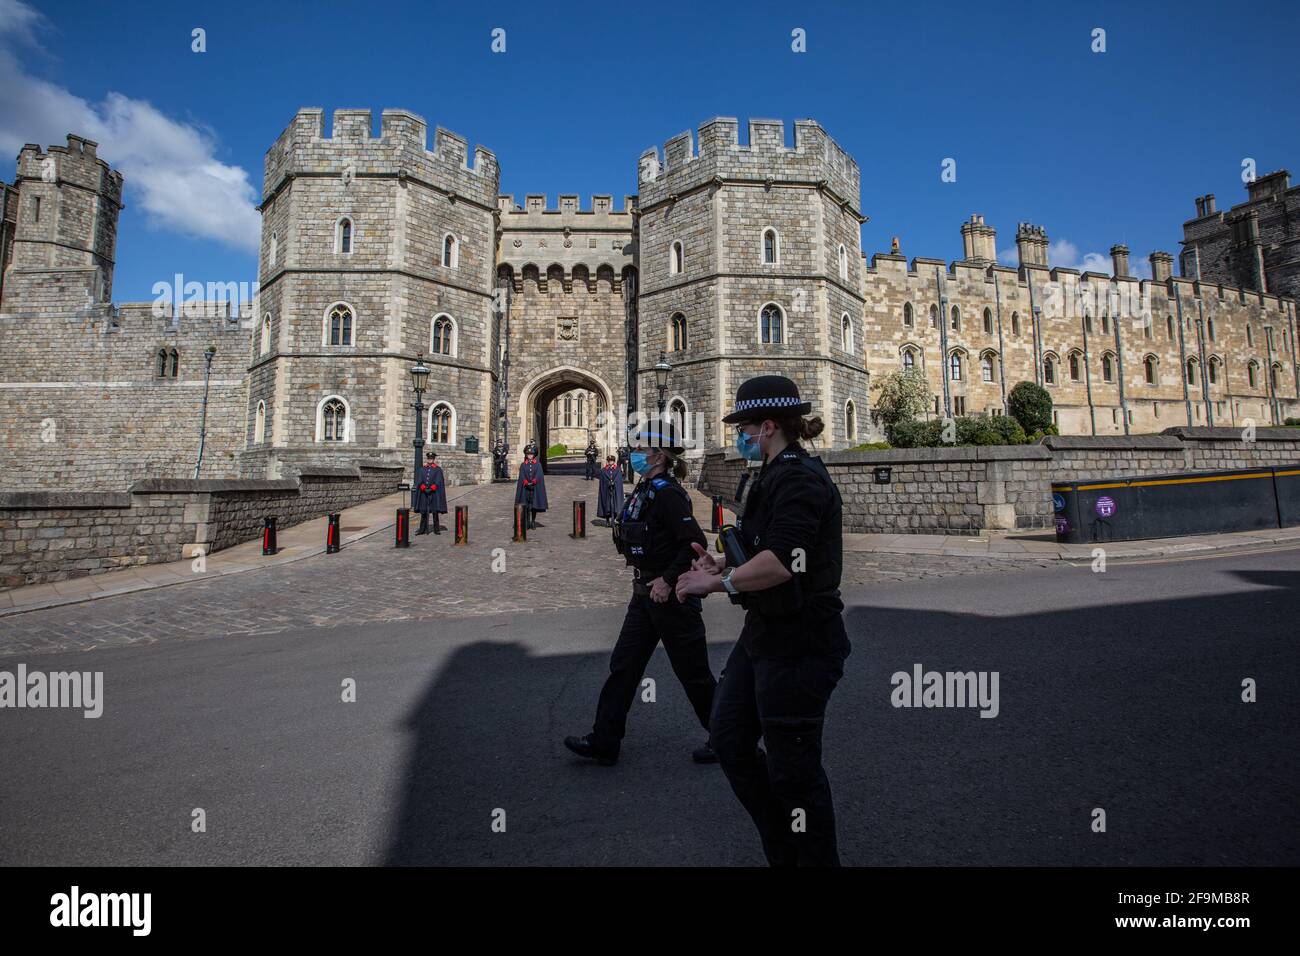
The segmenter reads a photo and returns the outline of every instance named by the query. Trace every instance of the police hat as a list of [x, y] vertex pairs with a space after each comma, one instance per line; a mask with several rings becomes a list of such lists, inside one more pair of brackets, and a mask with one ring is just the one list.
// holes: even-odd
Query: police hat
[[676, 434], [675, 421], [666, 422], [652, 422], [645, 427], [629, 433], [629, 442], [631, 447], [643, 446], [655, 449], [660, 449], [675, 455], [681, 455], [685, 450], [684, 445], [680, 443], [680, 436]]
[[811, 403], [801, 401], [796, 383], [785, 376], [768, 375], [749, 379], [740, 385], [737, 391], [735, 410], [722, 419], [726, 423], [754, 422], [770, 418], [806, 414], [811, 411]]

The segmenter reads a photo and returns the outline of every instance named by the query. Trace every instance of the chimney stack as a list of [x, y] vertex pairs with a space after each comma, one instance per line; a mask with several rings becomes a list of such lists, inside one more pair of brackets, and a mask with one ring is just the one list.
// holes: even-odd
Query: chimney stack
[[1197, 213], [1197, 218], [1202, 218], [1205, 214], [1205, 197], [1197, 197], [1195, 201]]
[[1113, 274], [1116, 278], [1129, 276], [1129, 248], [1123, 244], [1115, 244], [1110, 249], [1110, 253], [1112, 258]]
[[1214, 194], [1207, 194], [1205, 197], [1205, 215], [1214, 215], [1216, 212], [1216, 202]]
[[964, 248], [964, 259], [969, 260], [988, 261], [990, 264], [996, 262], [996, 230], [985, 224], [983, 216], [979, 214], [972, 214], [969, 221], [962, 224], [961, 229]]
[[1019, 223], [1017, 229], [1016, 243], [1018, 253], [1019, 265], [1023, 267], [1028, 265], [1047, 266], [1048, 237], [1044, 228], [1028, 223]]
[[1161, 251], [1153, 251], [1149, 257], [1153, 282], [1167, 282], [1172, 276], [1172, 270], [1173, 256], [1169, 253]]

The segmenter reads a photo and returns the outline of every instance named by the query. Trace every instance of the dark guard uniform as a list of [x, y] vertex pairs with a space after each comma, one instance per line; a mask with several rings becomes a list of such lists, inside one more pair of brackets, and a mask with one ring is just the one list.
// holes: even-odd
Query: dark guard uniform
[[528, 507], [528, 525], [530, 529], [536, 527], [535, 516], [536, 512], [545, 512], [548, 508], [543, 471], [539, 462], [534, 457], [527, 457], [521, 465], [518, 476], [515, 503], [516, 505], [523, 504]]
[[672, 475], [661, 475], [639, 482], [621, 509], [615, 529], [615, 544], [634, 570], [633, 592], [610, 663], [610, 674], [601, 692], [590, 742], [607, 763], [616, 758], [625, 732], [626, 718], [646, 667], [657, 645], [662, 641], [674, 672], [685, 690], [702, 728], [708, 729], [716, 683], [710, 670], [700, 598], [692, 597], [680, 604], [673, 592], [664, 604], [652, 600], [649, 583], [660, 576], [673, 589], [679, 574], [688, 569], [695, 557], [691, 544], [707, 545], [706, 537], [693, 517], [689, 494]]
[[445, 489], [445, 480], [441, 466], [429, 461], [421, 469], [417, 479], [414, 500], [414, 509], [421, 514], [421, 522], [416, 534], [424, 534], [429, 532], [429, 514], [434, 513], [434, 533], [441, 534], [439, 515], [447, 512]]
[[623, 485], [623, 474], [614, 462], [610, 462], [599, 473], [599, 495], [597, 517], [606, 519], [612, 526], [614, 519], [622, 510], [625, 497]]
[[508, 451], [503, 441], [498, 439], [493, 449], [494, 479], [508, 479]]
[[585, 451], [586, 466], [585, 475], [585, 480], [591, 480], [597, 477], [597, 462], [599, 454], [594, 442], [590, 442]]
[[[838, 859], [831, 788], [822, 765], [822, 730], [827, 706], [851, 648], [841, 617], [843, 606], [839, 591], [842, 563], [842, 508], [840, 494], [819, 458], [813, 458], [795, 442], [764, 466], [749, 493], [738, 527], [749, 556], [770, 549], [793, 576], [787, 583], [740, 596], [747, 613], [741, 635], [727, 663], [719, 689], [712, 724], [713, 743], [734, 791], [757, 825], [768, 860], [774, 865], [837, 865]], [[791, 829], [795, 809], [806, 812], [806, 832]], [[766, 760], [756, 749], [761, 735], [767, 749]], [[797, 565], [800, 549], [806, 557], [801, 571]]]

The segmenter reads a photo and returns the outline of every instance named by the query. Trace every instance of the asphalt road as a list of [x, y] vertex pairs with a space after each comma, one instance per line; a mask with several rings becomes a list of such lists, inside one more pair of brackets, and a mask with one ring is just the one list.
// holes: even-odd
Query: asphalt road
[[[692, 765], [688, 752], [703, 739], [661, 650], [650, 664], [658, 701], [634, 704], [621, 762], [612, 769], [583, 764], [562, 748], [563, 735], [587, 731], [622, 609], [593, 607], [407, 622], [377, 622], [0, 659], [0, 670], [103, 671], [105, 712], [96, 720], [68, 710], [0, 710], [0, 864], [222, 864], [761, 865], [756, 835], [717, 767]], [[1193, 560], [1010, 572], [884, 583], [850, 593], [846, 621], [855, 647], [828, 713], [826, 761], [836, 797], [843, 862], [858, 865], [1300, 865], [1299, 651], [1300, 549]], [[999, 714], [990, 720], [971, 709], [892, 707], [891, 673], [925, 669], [999, 673]], [[706, 611], [716, 672], [739, 629], [739, 612], [714, 598]], [[1244, 678], [1258, 683], [1258, 702], [1241, 702]], [[190, 830], [195, 807], [206, 812], [206, 833]], [[1095, 807], [1106, 813], [1106, 833], [1092, 832]], [[356, 702], [342, 702], [342, 683], [356, 681]], [[100, 616], [112, 606], [96, 601], [85, 613]]]

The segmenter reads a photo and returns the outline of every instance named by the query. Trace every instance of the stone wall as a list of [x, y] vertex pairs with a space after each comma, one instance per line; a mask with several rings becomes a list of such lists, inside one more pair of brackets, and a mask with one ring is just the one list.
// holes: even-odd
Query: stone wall
[[307, 469], [296, 479], [242, 481], [229, 480], [150, 479], [134, 483], [128, 492], [0, 492], [0, 588], [70, 579], [140, 565], [173, 561], [210, 553], [260, 536], [264, 515], [276, 515], [281, 529], [396, 492], [403, 472], [398, 466], [363, 465], [354, 469]]

